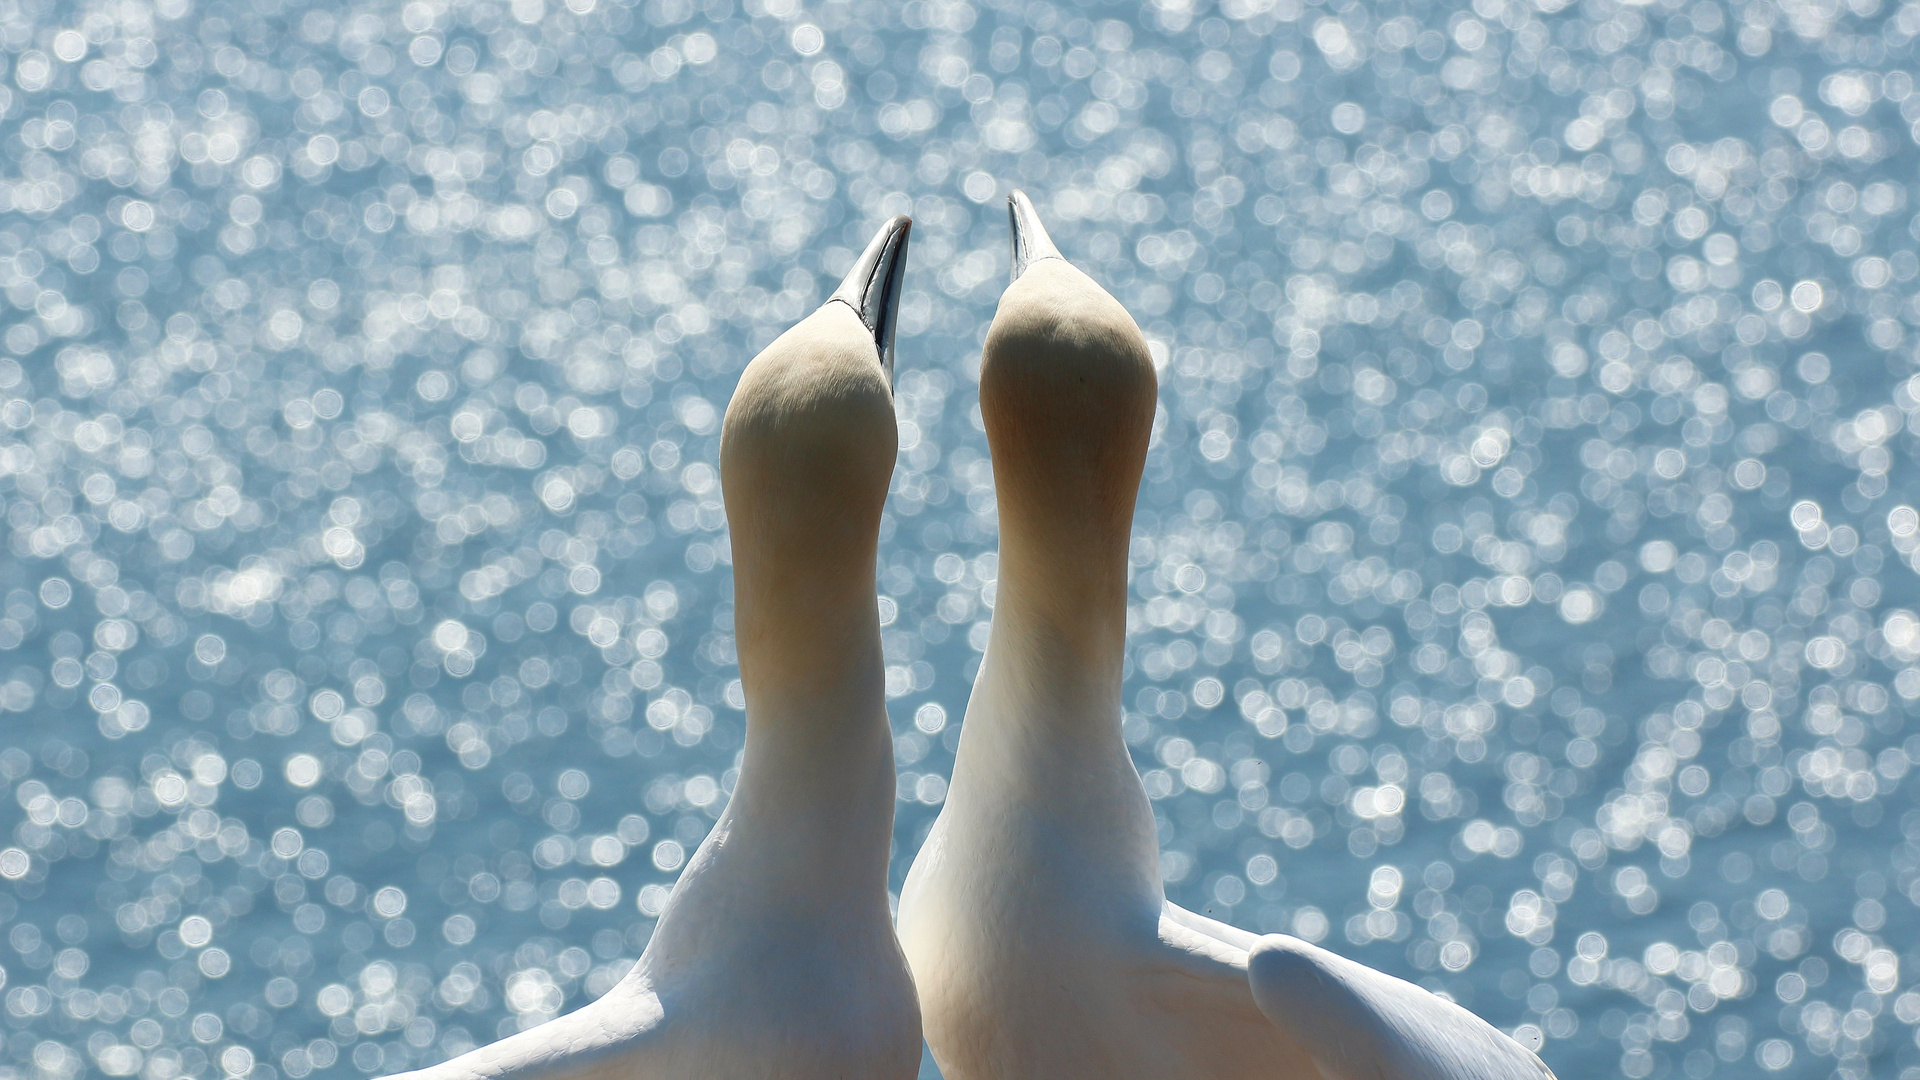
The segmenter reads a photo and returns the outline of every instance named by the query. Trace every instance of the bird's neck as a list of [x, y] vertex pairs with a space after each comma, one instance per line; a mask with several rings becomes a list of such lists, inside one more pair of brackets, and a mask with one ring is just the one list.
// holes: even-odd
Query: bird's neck
[[768, 886], [804, 890], [815, 887], [869, 889], [884, 899], [894, 800], [892, 743], [885, 705], [884, 669], [876, 615], [871, 555], [843, 567], [824, 566], [786, 577], [737, 570], [736, 628], [741, 676], [746, 701], [747, 733], [740, 774], [730, 806], [735, 844], [755, 850], [756, 871]]
[[[876, 933], [889, 927], [888, 871], [895, 792], [890, 731], [884, 705], [884, 678], [869, 557], [866, 586], [836, 584], [832, 571], [769, 581], [742, 567], [736, 550], [735, 626], [747, 718], [745, 747], [733, 794], [712, 831], [683, 871], [642, 962], [651, 977], [670, 981], [679, 974], [721, 962], [741, 948], [761, 952], [816, 943], [847, 955], [865, 955], [878, 947]], [[791, 939], [796, 927], [806, 927], [805, 940]]]
[[1117, 739], [1126, 627], [1126, 539], [1097, 535], [1033, 535], [1040, 530], [1017, 528], [1003, 532], [990, 645], [984, 666], [1021, 689], [1030, 707], [1044, 711], [1047, 724], [1063, 736], [1077, 741]]
[[1132, 505], [1089, 495], [1103, 485], [1088, 483], [1078, 490], [1036, 483], [1010, 463], [1003, 471], [996, 461], [996, 480], [1006, 473], [1000, 496], [1000, 552], [991, 643], [985, 665], [1039, 695], [1059, 697], [1043, 706], [1049, 726], [1070, 738], [1117, 740], [1126, 629], [1128, 551]]
[[1126, 627], [1126, 537], [1124, 523], [1114, 536], [1105, 529], [1067, 538], [1052, 530], [1033, 531], [1003, 517], [999, 573], [990, 638], [963, 727], [948, 804], [955, 828], [967, 833], [970, 822], [998, 820], [1013, 806], [1037, 850], [1050, 852], [1047, 874], [1112, 898], [1132, 897], [1156, 913], [1161, 901], [1157, 833], [1152, 811], [1122, 735], [1122, 673]]
[[999, 569], [990, 639], [980, 681], [993, 707], [980, 715], [980, 726], [1020, 745], [1057, 748], [1069, 756], [1126, 757], [1120, 733], [1122, 677], [1126, 630], [1126, 538], [1124, 521], [1118, 529], [1082, 529], [1014, 517], [1003, 518]]

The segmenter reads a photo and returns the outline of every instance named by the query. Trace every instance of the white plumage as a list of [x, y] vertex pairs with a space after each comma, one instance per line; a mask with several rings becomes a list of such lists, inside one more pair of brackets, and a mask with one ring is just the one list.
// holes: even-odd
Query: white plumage
[[735, 624], [748, 725], [743, 764], [731, 801], [681, 876], [643, 956], [629, 975], [605, 996], [573, 1013], [410, 1076], [406, 1080], [504, 1080], [508, 1078], [904, 1080], [917, 1074], [922, 1048], [913, 986], [890, 922], [887, 882], [895, 785], [874, 576], [878, 526], [898, 443], [890, 391], [892, 331], [910, 222], [898, 217], [881, 230], [835, 297], [768, 347], [744, 372], [725, 419], [720, 461], [735, 567]]
[[1537, 1057], [1464, 1009], [1422, 989], [1288, 936], [1261, 937], [1185, 911], [1163, 897], [1153, 813], [1120, 733], [1129, 530], [1155, 407], [1157, 376], [1133, 319], [1110, 295], [1059, 256], [1024, 196], [1013, 199], [1015, 280], [1003, 297], [984, 347], [981, 404], [991, 447], [1001, 527], [999, 575], [990, 641], [966, 717], [947, 802], [908, 878], [900, 909], [901, 938], [919, 984], [927, 1041], [948, 1080], [1323, 1078], [1327, 1080], [1551, 1080]]

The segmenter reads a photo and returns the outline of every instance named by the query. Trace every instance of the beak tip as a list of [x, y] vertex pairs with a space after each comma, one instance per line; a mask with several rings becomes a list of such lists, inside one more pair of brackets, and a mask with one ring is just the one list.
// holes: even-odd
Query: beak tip
[[1062, 257], [1050, 238], [1031, 200], [1023, 190], [1015, 189], [1007, 196], [1012, 246], [1011, 279], [1017, 282], [1035, 261]]
[[896, 214], [878, 230], [829, 301], [838, 300], [850, 306], [871, 334], [881, 363], [891, 385], [894, 369], [894, 343], [899, 303], [901, 298], [912, 218]]

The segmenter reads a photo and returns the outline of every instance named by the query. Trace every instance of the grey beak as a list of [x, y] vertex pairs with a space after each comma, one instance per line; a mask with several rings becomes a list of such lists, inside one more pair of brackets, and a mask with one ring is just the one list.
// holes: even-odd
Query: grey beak
[[1015, 190], [1008, 197], [1012, 244], [1011, 277], [1016, 282], [1034, 262], [1049, 258], [1063, 258], [1042, 224], [1031, 201], [1023, 191]]
[[883, 225], [857, 260], [829, 301], [840, 301], [852, 308], [872, 335], [882, 364], [891, 384], [894, 370], [894, 342], [912, 219], [898, 214]]

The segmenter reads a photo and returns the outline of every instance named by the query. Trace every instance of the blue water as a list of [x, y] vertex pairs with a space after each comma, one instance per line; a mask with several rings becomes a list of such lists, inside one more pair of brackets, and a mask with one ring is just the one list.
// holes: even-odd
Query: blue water
[[1562, 1077], [1920, 1077], [1919, 654], [1915, 213], [1917, 8], [1867, 0], [1396, 3], [1164, 0], [1151, 4], [601, 0], [362, 4], [22, 0], [0, 6], [0, 505], [8, 554], [0, 563], [1, 1078], [351, 1077], [422, 1066], [574, 1008], [611, 986], [642, 949], [674, 875], [724, 805], [742, 739], [716, 426], [743, 363], [823, 298], [886, 214], [916, 217], [899, 349], [900, 458], [879, 567], [899, 778], [896, 885], [938, 808], [993, 599], [996, 520], [975, 389], [980, 340], [1007, 272], [1005, 193], [1031, 191], [1061, 248], [1126, 303], [1155, 345], [1162, 407], [1135, 525], [1125, 732], [1157, 804], [1170, 896], [1242, 927], [1292, 932], [1451, 995], [1534, 1047]]

